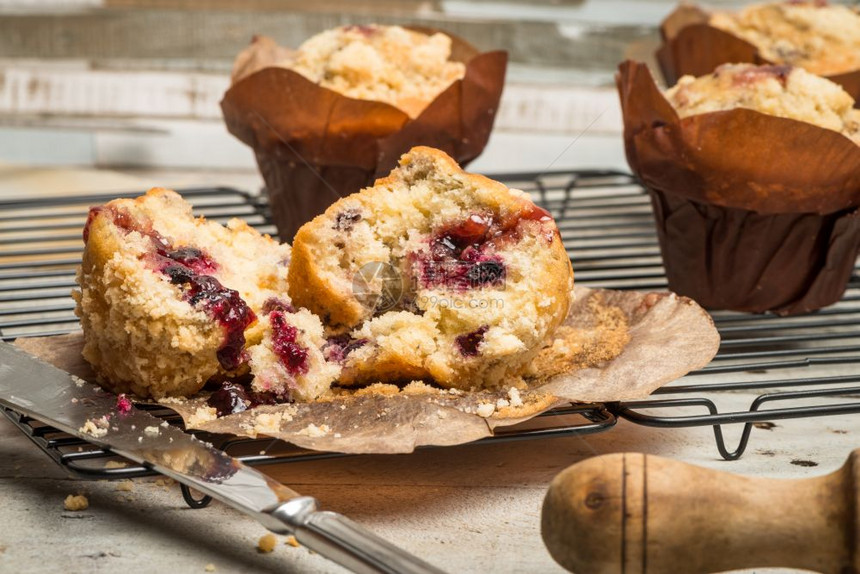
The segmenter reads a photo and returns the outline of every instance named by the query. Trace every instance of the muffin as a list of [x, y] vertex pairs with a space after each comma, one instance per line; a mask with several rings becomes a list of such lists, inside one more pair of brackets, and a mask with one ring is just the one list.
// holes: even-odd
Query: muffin
[[370, 184], [395, 166], [399, 157], [417, 143], [438, 147], [463, 164], [478, 156], [488, 141], [504, 82], [506, 59], [505, 52], [478, 53], [471, 45], [441, 32], [389, 26], [343, 26], [314, 36], [288, 56], [269, 38], [259, 37], [236, 60], [232, 85], [220, 103], [228, 130], [253, 149], [269, 194], [273, 218], [282, 239], [290, 240], [300, 226], [325, 210], [333, 202]]
[[793, 1], [748, 6], [736, 13], [716, 12], [710, 16], [709, 24], [745, 40], [756, 47], [760, 56], [765, 60], [777, 64], [801, 67], [814, 74], [824, 76], [835, 75], [860, 69], [860, 11], [841, 5], [830, 5], [820, 2], [801, 2]]
[[860, 139], [858, 135], [858, 113], [851, 98], [837, 85], [798, 68], [742, 64], [722, 66], [702, 78], [683, 78], [663, 95], [644, 65], [630, 62], [622, 64], [618, 78], [625, 126], [625, 148], [631, 168], [651, 192], [663, 260], [671, 289], [709, 308], [787, 314], [810, 312], [839, 300], [851, 275], [860, 239], [856, 209], [860, 203]]
[[286, 294], [290, 248], [260, 234], [238, 219], [231, 220], [227, 226], [193, 217], [191, 207], [175, 192], [154, 188], [138, 199], [119, 199], [91, 209], [84, 233], [85, 249], [76, 278], [81, 290], [74, 292], [85, 341], [83, 356], [95, 370], [103, 387], [118, 393], [131, 392], [141, 397], [189, 396], [200, 390], [207, 381], [257, 374], [252, 384], [254, 392], [264, 392], [279, 400], [309, 400], [327, 390], [340, 368], [322, 357], [322, 326], [315, 316], [293, 307]]
[[841, 5], [829, 5], [825, 2], [790, 1], [751, 5], [735, 13], [722, 11], [708, 13], [694, 6], [682, 5], [665, 20], [661, 28], [664, 43], [657, 55], [666, 81], [671, 84], [686, 74], [697, 76], [707, 74], [720, 64], [736, 62], [783, 65], [801, 67], [814, 74], [826, 77], [843, 86], [856, 101], [860, 96], [860, 11]]
[[338, 337], [333, 337], [326, 356], [342, 364], [341, 384], [428, 379], [448, 388], [493, 388], [508, 375], [519, 373], [567, 315], [572, 285], [571, 265], [552, 218], [523, 193], [481, 176], [465, 173], [448, 155], [430, 148], [416, 147], [402, 157], [398, 168], [371, 187], [338, 201], [296, 233], [289, 275], [289, 293], [294, 303], [317, 313]]

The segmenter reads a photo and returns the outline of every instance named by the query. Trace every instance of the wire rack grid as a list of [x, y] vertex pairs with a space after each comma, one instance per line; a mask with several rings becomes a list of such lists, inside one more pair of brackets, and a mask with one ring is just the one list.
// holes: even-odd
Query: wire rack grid
[[[659, 390], [649, 400], [600, 404], [578, 404], [544, 414], [529, 422], [503, 431], [485, 441], [511, 441], [607, 431], [621, 418], [638, 424], [661, 427], [712, 426], [718, 451], [727, 461], [741, 457], [748, 445], [753, 427], [781, 419], [846, 415], [860, 412], [860, 375], [855, 374], [860, 358], [860, 287], [855, 273], [841, 302], [829, 308], [800, 318], [721, 312], [712, 313], [723, 340], [719, 353], [710, 365]], [[492, 177], [531, 193], [534, 199], [554, 215], [575, 268], [577, 284], [614, 289], [661, 290], [667, 289], [648, 196], [631, 175], [606, 169], [561, 172], [501, 174]], [[0, 336], [4, 340], [69, 333], [79, 328], [70, 294], [82, 246], [81, 232], [89, 206], [104, 202], [105, 195], [82, 195], [70, 197], [0, 202]], [[123, 468], [105, 468], [105, 460], [114, 455], [7, 409], [5, 415], [68, 471], [79, 478], [128, 478], [154, 474], [149, 469], [131, 464]], [[265, 198], [228, 188], [202, 188], [181, 190], [199, 213], [221, 223], [238, 216], [264, 232], [275, 235]], [[307, 451], [266, 440], [265, 454], [260, 454], [260, 441], [201, 433], [202, 437], [252, 465], [327, 458], [341, 455]], [[747, 409], [722, 411], [718, 407], [723, 397], [742, 391], [759, 393]], [[737, 447], [728, 448], [722, 426], [742, 425]], [[182, 424], [175, 414], [160, 407], [153, 412], [173, 424]], [[137, 192], [110, 196], [135, 197]], [[189, 504], [196, 502], [184, 491]]]

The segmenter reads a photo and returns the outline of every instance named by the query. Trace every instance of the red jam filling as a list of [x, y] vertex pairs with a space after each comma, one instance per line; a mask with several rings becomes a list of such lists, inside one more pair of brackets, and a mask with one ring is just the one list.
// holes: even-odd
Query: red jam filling
[[[413, 257], [413, 268], [422, 286], [427, 287], [441, 286], [460, 291], [504, 284], [506, 275], [506, 267], [502, 259], [496, 252], [497, 247], [507, 242], [520, 240], [524, 233], [539, 233], [547, 243], [552, 243], [557, 231], [554, 225], [549, 228], [544, 223], [553, 222], [549, 212], [533, 204], [529, 208], [506, 218], [499, 218], [487, 213], [473, 213], [464, 221], [439, 230], [431, 239], [428, 252], [418, 254]], [[523, 222], [535, 222], [539, 225], [529, 224]]]
[[[732, 78], [732, 84], [736, 86], [745, 86], [753, 84], [768, 78], [773, 78], [780, 82], [781, 86], [786, 86], [788, 77], [794, 68], [789, 65], [762, 65], [764, 66], [751, 67], [736, 73]], [[720, 67], [714, 73], [715, 77], [719, 75]]]
[[308, 373], [308, 349], [297, 342], [298, 330], [293, 326], [287, 323], [284, 311], [275, 310], [268, 315], [272, 326], [273, 336], [273, 349], [288, 372], [294, 376]]
[[326, 345], [323, 348], [323, 353], [326, 360], [341, 363], [345, 360], [351, 352], [366, 345], [369, 341], [368, 339], [353, 339], [347, 334], [336, 336], [328, 338]]
[[296, 313], [296, 308], [291, 304], [279, 298], [271, 297], [264, 302], [262, 308], [263, 313], [267, 315], [276, 310], [292, 313]]
[[272, 393], [260, 393], [249, 390], [246, 386], [237, 381], [228, 380], [220, 383], [207, 400], [208, 406], [215, 408], [218, 416], [223, 416], [242, 412], [250, 408], [262, 405], [271, 405], [279, 403], [277, 399]]
[[[224, 341], [215, 354], [224, 370], [236, 370], [244, 361], [245, 329], [256, 320], [256, 316], [237, 291], [224, 287], [211, 273], [217, 270], [217, 263], [201, 250], [190, 246], [175, 248], [151, 226], [151, 222], [136, 220], [127, 212], [113, 208], [94, 208], [90, 213], [90, 219], [100, 211], [108, 212], [114, 225], [128, 233], [137, 232], [149, 238], [155, 251], [148, 258], [149, 262], [159, 272], [167, 276], [172, 284], [181, 287], [183, 299], [193, 306], [202, 309], [215, 319], [225, 329]], [[88, 238], [88, 225], [85, 229], [85, 238]]]
[[484, 341], [484, 336], [489, 327], [485, 325], [480, 327], [476, 330], [470, 333], [458, 336], [455, 340], [455, 344], [460, 353], [464, 356], [469, 357], [473, 357], [479, 355], [479, 345]]
[[131, 411], [133, 406], [131, 401], [127, 397], [125, 394], [118, 394], [117, 399], [116, 408], [119, 413], [123, 414], [127, 414]]

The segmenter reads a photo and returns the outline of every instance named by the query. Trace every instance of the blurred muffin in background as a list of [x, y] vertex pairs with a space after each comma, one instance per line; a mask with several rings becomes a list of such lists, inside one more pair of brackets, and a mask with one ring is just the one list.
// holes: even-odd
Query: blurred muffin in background
[[814, 74], [827, 76], [860, 69], [860, 11], [841, 5], [831, 5], [821, 2], [795, 2], [753, 5], [745, 8], [736, 13], [716, 12], [711, 15], [710, 24], [747, 41], [756, 47], [762, 58], [776, 64], [784, 64], [801, 67]]
[[785, 314], [805, 313], [839, 301], [851, 276], [860, 243], [860, 110], [853, 109], [854, 101], [840, 86], [798, 68], [770, 65], [728, 64], [700, 78], [686, 77], [662, 94], [645, 65], [626, 61], [617, 78], [624, 117], [626, 155], [631, 168], [651, 194], [661, 251], [670, 289], [691, 297], [707, 308]]
[[666, 82], [673, 85], [682, 75], [704, 76], [723, 63], [744, 63], [787, 65], [801, 67], [814, 74], [826, 77], [839, 84], [856, 100], [860, 99], [860, 10], [842, 5], [830, 5], [825, 2], [787, 1], [752, 5], [737, 12], [720, 11], [709, 13], [696, 6], [683, 4], [665, 19], [661, 26], [663, 44], [656, 54]]
[[237, 58], [232, 76], [233, 84], [220, 103], [228, 130], [253, 149], [267, 188], [273, 217], [282, 240], [289, 241], [300, 226], [322, 212], [337, 199], [364, 188], [394, 168], [400, 156], [416, 145], [437, 147], [464, 165], [479, 155], [488, 141], [503, 88], [507, 58], [504, 51], [481, 53], [461, 39], [438, 31], [390, 26], [343, 26], [311, 37], [294, 52], [283, 49], [269, 38], [258, 37]]

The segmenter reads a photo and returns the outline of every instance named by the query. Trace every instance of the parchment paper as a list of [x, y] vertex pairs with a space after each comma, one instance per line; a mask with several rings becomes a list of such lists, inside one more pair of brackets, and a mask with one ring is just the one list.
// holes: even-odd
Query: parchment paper
[[[387, 384], [356, 391], [349, 391], [312, 403], [258, 407], [245, 412], [208, 421], [195, 421], [198, 408], [206, 409], [206, 393], [190, 399], [169, 399], [162, 403], [180, 414], [188, 427], [241, 436], [269, 435], [314, 450], [353, 453], [407, 453], [422, 445], [456, 445], [490, 436], [494, 428], [518, 423], [556, 406], [571, 402], [602, 402], [643, 398], [662, 385], [707, 364], [718, 350], [719, 336], [709, 315], [691, 300], [668, 293], [647, 293], [599, 290], [577, 287], [571, 313], [555, 338], [538, 356], [527, 379], [503, 384], [500, 390], [472, 393], [454, 393], [415, 384], [402, 390]], [[92, 372], [80, 356], [82, 337], [78, 334], [17, 340], [17, 346], [85, 379], [94, 380]]]

